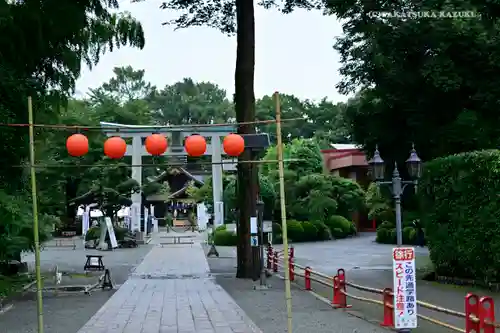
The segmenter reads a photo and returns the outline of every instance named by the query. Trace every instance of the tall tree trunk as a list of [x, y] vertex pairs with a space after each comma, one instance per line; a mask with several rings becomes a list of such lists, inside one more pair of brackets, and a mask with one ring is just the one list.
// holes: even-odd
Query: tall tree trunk
[[[255, 32], [254, 9], [253, 1], [247, 0], [236, 0], [237, 42], [237, 50], [235, 76], [235, 94], [234, 99], [235, 103], [236, 117], [238, 122], [247, 122], [255, 120], [254, 72], [255, 66]], [[257, 174], [255, 164], [243, 163], [238, 166], [238, 204], [240, 208], [240, 213], [238, 226], [237, 269], [237, 278], [252, 278], [252, 270], [250, 238], [250, 217], [254, 215], [256, 210], [256, 196]], [[238, 126], [238, 133], [243, 134], [251, 134], [255, 133], [255, 126], [252, 124]], [[238, 158], [243, 161], [252, 159], [252, 152], [246, 151]]]

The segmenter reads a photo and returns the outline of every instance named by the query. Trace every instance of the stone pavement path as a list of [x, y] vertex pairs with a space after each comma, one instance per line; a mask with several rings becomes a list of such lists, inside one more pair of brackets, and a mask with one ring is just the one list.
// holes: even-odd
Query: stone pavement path
[[[167, 245], [163, 247], [156, 245], [145, 258], [130, 277], [101, 309], [77, 333], [253, 333], [262, 333], [258, 327], [251, 321], [225, 290], [218, 285], [210, 275], [209, 269], [199, 236], [193, 245]], [[152, 242], [158, 243], [158, 238]]]

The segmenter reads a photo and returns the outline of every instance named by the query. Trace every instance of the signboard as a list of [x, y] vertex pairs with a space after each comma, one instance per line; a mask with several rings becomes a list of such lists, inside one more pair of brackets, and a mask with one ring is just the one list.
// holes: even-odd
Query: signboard
[[250, 233], [253, 234], [257, 234], [258, 232], [258, 230], [257, 217], [250, 217]]
[[224, 206], [223, 202], [215, 202], [214, 207], [214, 226], [216, 227], [224, 224]]
[[393, 256], [393, 281], [394, 303], [395, 327], [397, 329], [412, 328], [417, 328], [417, 301], [416, 290], [415, 267], [415, 253], [414, 248], [394, 248], [392, 252]]
[[263, 232], [266, 233], [271, 233], [272, 231], [272, 221], [263, 221]]
[[258, 236], [254, 236], [252, 235], [250, 239], [251, 245], [251, 246], [255, 247], [259, 245], [258, 238]]
[[117, 248], [118, 246], [117, 240], [115, 234], [111, 218], [107, 217], [105, 217], [105, 219], [107, 230], [109, 234], [111, 245], [112, 248]]
[[199, 203], [201, 204], [197, 204], [197, 222], [199, 230], [203, 231], [207, 229], [207, 225], [208, 223], [209, 217], [207, 213], [207, 209], [204, 203]]

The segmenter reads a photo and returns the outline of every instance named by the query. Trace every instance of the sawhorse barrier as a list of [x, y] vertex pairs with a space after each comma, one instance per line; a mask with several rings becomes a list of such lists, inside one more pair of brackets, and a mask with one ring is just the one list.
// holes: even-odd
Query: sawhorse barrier
[[[270, 245], [267, 250], [267, 259], [266, 268], [271, 272], [277, 273], [288, 267], [290, 282], [296, 282], [296, 276], [304, 278], [304, 289], [308, 291], [313, 291], [312, 282], [331, 288], [332, 292], [331, 306], [336, 309], [344, 309], [353, 307], [348, 302], [349, 298], [364, 302], [380, 305], [382, 306], [382, 319], [379, 325], [390, 328], [394, 328], [394, 294], [391, 288], [379, 289], [360, 285], [348, 281], [346, 277], [346, 273], [344, 269], [339, 269], [334, 277], [315, 271], [311, 267], [298, 265], [294, 261], [294, 248], [290, 248], [290, 253], [288, 265], [284, 263], [280, 252], [274, 250]], [[464, 298], [464, 313], [425, 302], [417, 300], [417, 304], [424, 308], [456, 317], [464, 319], [464, 328], [457, 327], [428, 316], [417, 314], [419, 318], [432, 323], [452, 330], [457, 332], [470, 333], [492, 333], [496, 332], [496, 328], [500, 328], [500, 323], [495, 321], [495, 307], [493, 298], [488, 296], [479, 297], [478, 295], [469, 292]], [[365, 292], [380, 295], [380, 299], [375, 299], [354, 295], [348, 292], [348, 287]]]

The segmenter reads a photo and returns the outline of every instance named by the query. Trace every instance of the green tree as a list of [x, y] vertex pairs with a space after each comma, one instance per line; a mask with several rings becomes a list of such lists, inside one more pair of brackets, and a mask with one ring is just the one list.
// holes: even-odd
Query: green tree
[[[294, 172], [297, 178], [314, 173], [323, 173], [323, 157], [318, 145], [314, 139], [293, 139], [289, 144], [285, 144], [283, 148], [283, 153], [285, 169], [290, 172]], [[263, 174], [277, 181], [277, 153], [276, 146], [271, 146], [262, 160], [266, 162], [261, 165], [261, 170]]]
[[189, 78], [185, 78], [183, 81], [170, 85], [165, 86], [161, 91], [156, 91], [149, 99], [151, 109], [153, 110], [153, 119], [156, 123], [165, 125], [209, 124], [233, 122], [235, 118], [234, 108], [231, 102], [226, 98], [226, 91], [214, 84], [209, 82], [194, 82]]
[[[27, 0], [25, 1], [3, 1], [0, 5], [1, 34], [0, 41], [0, 67], [2, 99], [0, 103], [0, 115], [5, 123], [27, 123], [27, 96], [34, 97], [35, 123], [58, 123], [60, 107], [67, 96], [73, 92], [76, 79], [80, 76], [82, 61], [91, 67], [96, 64], [103, 53], [116, 47], [128, 45], [141, 48], [145, 45], [142, 26], [128, 14], [118, 12], [118, 1], [70, 1], [58, 3], [46, 0], [39, 1]], [[0, 130], [0, 139], [3, 143], [0, 149], [0, 186], [2, 190], [0, 197], [0, 206], [4, 208], [2, 212], [0, 235], [2, 246], [0, 250], [0, 258], [19, 258], [20, 250], [29, 250], [33, 248], [31, 207], [27, 204], [31, 200], [26, 191], [27, 179], [25, 169], [20, 167], [28, 158], [28, 146], [27, 132], [24, 128], [8, 127]], [[46, 194], [54, 195], [54, 199], [47, 206], [41, 205], [40, 220], [41, 229], [40, 234], [42, 242], [47, 235], [45, 226], [56, 223], [47, 213], [57, 213], [63, 210], [56, 202], [62, 197], [54, 190]], [[36, 129], [37, 143], [42, 143], [44, 139], [50, 137], [56, 140], [56, 134]], [[45, 171], [38, 171], [41, 181], [47, 180], [50, 175], [40, 175]], [[37, 154], [37, 162], [49, 160]], [[56, 178], [55, 182], [56, 188], [61, 185], [61, 178]], [[48, 200], [40, 191], [41, 201]]]
[[[484, 1], [410, 1], [405, 3], [380, 1], [364, 2], [350, 0], [339, 2], [329, 2], [330, 9], [343, 23], [344, 35], [338, 39], [335, 48], [341, 55], [343, 81], [338, 86], [342, 93], [358, 92], [357, 97], [349, 102], [346, 111], [354, 141], [364, 146], [371, 154], [377, 142], [386, 160], [404, 161], [412, 141], [416, 144], [420, 157], [425, 160], [459, 152], [498, 146], [500, 137], [497, 111], [499, 88], [495, 83], [500, 71], [500, 50], [495, 46], [499, 28], [498, 15], [493, 15], [498, 5]], [[400, 12], [406, 11], [470, 10], [485, 13], [481, 18], [426, 19], [384, 18], [369, 13], [378, 12]]]
[[[344, 143], [349, 142], [349, 136], [344, 118], [345, 110], [345, 105], [342, 103], [334, 104], [325, 98], [318, 103], [307, 100], [303, 101], [293, 95], [281, 94], [280, 99], [282, 118], [285, 119], [299, 118], [299, 120], [282, 122], [282, 128], [283, 142], [288, 143], [297, 138], [315, 138], [322, 148], [330, 148], [330, 143]], [[275, 117], [275, 103], [272, 96], [265, 96], [256, 101], [256, 116], [257, 120], [273, 120]], [[256, 126], [259, 132], [269, 133], [272, 142], [276, 144], [276, 125], [273, 123]]]

